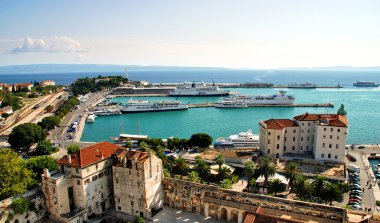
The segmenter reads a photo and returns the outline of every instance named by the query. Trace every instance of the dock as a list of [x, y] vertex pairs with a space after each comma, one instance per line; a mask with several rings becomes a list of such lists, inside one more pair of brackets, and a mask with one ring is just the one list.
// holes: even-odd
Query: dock
[[[330, 103], [325, 103], [321, 104], [262, 104], [252, 105], [248, 105], [248, 107], [334, 107], [334, 104]], [[188, 107], [191, 108], [201, 108], [210, 107], [214, 107], [214, 103], [202, 103], [198, 104], [189, 104]]]

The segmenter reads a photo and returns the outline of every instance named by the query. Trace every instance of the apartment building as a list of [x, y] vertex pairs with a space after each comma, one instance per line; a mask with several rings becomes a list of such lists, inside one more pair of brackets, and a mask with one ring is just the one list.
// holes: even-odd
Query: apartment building
[[150, 217], [160, 209], [163, 207], [162, 180], [163, 179], [162, 172], [162, 161], [154, 155], [145, 152], [133, 151], [124, 151], [117, 156], [117, 163], [112, 167], [113, 171], [113, 184], [114, 188], [115, 210], [132, 215], [139, 215], [143, 217]]
[[113, 191], [112, 168], [115, 161], [114, 156], [126, 150], [125, 148], [108, 142], [101, 142], [82, 149], [75, 153], [64, 157], [58, 161], [59, 167], [59, 171], [45, 171], [42, 177], [42, 186], [46, 199], [46, 206], [52, 218], [62, 222], [72, 222], [79, 223], [87, 220], [89, 216], [102, 214], [113, 205]]
[[304, 154], [311, 155], [317, 160], [343, 163], [345, 159], [345, 153], [346, 141], [348, 133], [348, 124], [347, 113], [342, 105], [337, 114], [310, 114], [306, 113], [302, 115], [296, 116], [292, 119], [272, 119], [260, 121], [259, 125], [260, 129], [260, 150], [265, 155], [278, 158], [287, 155], [299, 154], [306, 155]]

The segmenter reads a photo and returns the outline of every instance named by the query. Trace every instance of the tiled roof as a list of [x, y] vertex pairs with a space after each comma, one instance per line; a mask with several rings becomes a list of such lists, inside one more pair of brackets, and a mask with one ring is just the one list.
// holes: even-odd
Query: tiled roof
[[[115, 154], [116, 154], [125, 150], [127, 150], [125, 148], [111, 143], [109, 142], [103, 141], [105, 142], [100, 142], [90, 146], [81, 149], [77, 152], [71, 155], [71, 166], [76, 167], [82, 168], [93, 164], [100, 161], [108, 158]], [[68, 156], [64, 156], [64, 157], [59, 160], [58, 159], [58, 164], [62, 164], [67, 165], [68, 163]]]
[[134, 159], [137, 161], [143, 161], [149, 157], [149, 154], [147, 152], [135, 151], [125, 150], [123, 151], [117, 155], [117, 158], [120, 163], [125, 157], [127, 160]]
[[244, 220], [244, 223], [254, 223], [255, 221], [255, 215], [251, 213], [247, 213]]
[[265, 128], [270, 129], [281, 130], [285, 128], [286, 127], [292, 127], [297, 126], [299, 125], [295, 122], [289, 119], [270, 119], [263, 122], [268, 126]]
[[336, 114], [311, 114], [305, 113], [305, 114], [297, 116], [294, 117], [295, 120], [302, 121], [327, 121], [323, 124], [331, 126], [343, 127], [347, 127], [348, 125], [348, 120], [346, 116], [344, 116]]

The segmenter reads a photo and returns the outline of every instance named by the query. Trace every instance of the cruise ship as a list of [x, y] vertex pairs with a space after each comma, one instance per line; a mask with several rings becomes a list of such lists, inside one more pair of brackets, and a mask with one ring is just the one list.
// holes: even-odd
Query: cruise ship
[[379, 87], [379, 84], [374, 83], [376, 82], [368, 81], [358, 81], [352, 84], [357, 87]]
[[223, 101], [215, 103], [214, 106], [216, 108], [246, 108], [248, 107], [247, 103], [246, 103], [243, 101], [224, 101], [223, 99]]
[[177, 86], [177, 88], [169, 92], [170, 97], [171, 96], [226, 96], [230, 94], [230, 91], [226, 90], [221, 90], [217, 85], [216, 87], [214, 83], [212, 86], [208, 86], [203, 83], [197, 83], [197, 85], [194, 81], [192, 84], [188, 83], [180, 84], [182, 85]]
[[215, 143], [215, 147], [220, 148], [234, 148], [253, 147], [258, 147], [259, 145], [259, 135], [252, 134], [252, 130], [248, 130], [247, 132], [241, 132], [237, 135], [232, 135], [227, 138], [218, 138]]
[[112, 109], [109, 108], [105, 109], [93, 111], [93, 114], [97, 116], [106, 116], [115, 115], [119, 115], [121, 114], [120, 110], [116, 109]]
[[317, 85], [316, 84], [308, 83], [292, 83], [294, 84], [290, 84], [289, 83], [288, 88], [295, 88], [308, 89], [317, 88]]
[[130, 100], [129, 100], [127, 105], [122, 108], [121, 111], [122, 113], [126, 113], [147, 112], [168, 111], [183, 110], [188, 109], [188, 105], [182, 103], [182, 102], [174, 100], [166, 101], [147, 101], [139, 100], [135, 101], [132, 99]]
[[280, 90], [277, 94], [273, 95], [239, 95], [231, 97], [224, 98], [223, 100], [226, 101], [240, 101], [246, 103], [248, 106], [253, 105], [282, 105], [293, 104], [295, 99], [294, 96], [290, 95], [286, 95], [286, 91]]

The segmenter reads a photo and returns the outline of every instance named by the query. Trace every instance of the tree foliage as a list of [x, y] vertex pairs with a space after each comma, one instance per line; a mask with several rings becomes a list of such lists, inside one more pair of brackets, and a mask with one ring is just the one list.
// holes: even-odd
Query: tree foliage
[[0, 149], [0, 200], [25, 192], [27, 189], [29, 187], [35, 183], [34, 179], [33, 181], [34, 173], [26, 168], [26, 164], [18, 155], [18, 154], [10, 149]]
[[196, 156], [195, 159], [196, 164], [194, 168], [194, 169], [199, 175], [201, 179], [206, 180], [210, 177], [210, 167], [200, 156]]
[[54, 170], [58, 168], [58, 167], [57, 163], [55, 159], [49, 156], [40, 156], [42, 157], [37, 157], [29, 159], [26, 164], [27, 168], [37, 175], [35, 175], [35, 180], [40, 181], [41, 179], [41, 174], [43, 173], [43, 169], [48, 168], [46, 169], [53, 170]]
[[226, 189], [231, 189], [233, 184], [233, 183], [231, 179], [225, 179], [220, 182], [220, 187]]
[[80, 149], [79, 145], [72, 144], [74, 145], [70, 145], [67, 150], [67, 153], [70, 154], [76, 153], [76, 152], [80, 150]]
[[0, 97], [3, 100], [0, 107], [11, 106], [14, 111], [20, 109], [22, 106], [21, 99], [17, 96], [14, 95], [10, 92], [2, 91], [0, 93]]
[[176, 159], [175, 160], [175, 166], [174, 164], [173, 169], [174, 173], [181, 175], [181, 178], [188, 173], [190, 168], [189, 167], [187, 161], [182, 158], [178, 158]]
[[192, 182], [199, 183], [201, 182], [201, 180], [199, 176], [198, 172], [194, 171], [192, 171], [188, 174], [190, 175], [188, 176], [190, 181]]
[[188, 139], [171, 138], [170, 137], [167, 141], [167, 145], [168, 149], [172, 150], [179, 149], [184, 149], [189, 147]]
[[189, 141], [190, 145], [194, 147], [205, 148], [210, 146], [213, 140], [213, 138], [207, 134], [205, 133], [197, 133], [192, 135]]
[[291, 162], [287, 164], [285, 168], [285, 177], [289, 180], [289, 184], [291, 188], [291, 192], [292, 192], [294, 188], [293, 189], [294, 180], [295, 180], [297, 176], [302, 174], [302, 172], [298, 164], [294, 162]]
[[72, 96], [65, 101], [63, 105], [58, 108], [55, 112], [55, 114], [61, 118], [62, 118], [69, 113], [71, 109], [79, 103], [79, 101], [76, 97]]
[[20, 197], [13, 200], [10, 206], [10, 207], [16, 215], [17, 214], [23, 214], [27, 212], [29, 208], [30, 204], [29, 200], [28, 200], [24, 198]]
[[245, 173], [248, 178], [248, 180], [252, 179], [255, 173], [256, 167], [256, 165], [251, 161], [249, 161], [245, 163], [245, 170], [244, 168]]
[[8, 142], [9, 142], [12, 148], [16, 149], [20, 148], [25, 150], [29, 150], [30, 146], [37, 142], [45, 139], [46, 135], [42, 128], [38, 125], [33, 123], [26, 123], [18, 125], [14, 128], [9, 136]]
[[61, 121], [61, 117], [54, 115], [55, 116], [51, 116], [43, 118], [41, 122], [37, 123], [45, 130], [49, 130], [48, 131], [53, 129], [59, 125]]
[[280, 193], [285, 191], [286, 189], [286, 185], [282, 183], [282, 181], [280, 179], [276, 178], [272, 180], [271, 181], [269, 185], [269, 189], [276, 195], [278, 194], [276, 193]]
[[36, 147], [35, 150], [35, 154], [33, 155], [48, 155], [53, 153], [58, 150], [57, 149], [57, 148], [53, 146], [51, 142], [47, 140], [43, 140], [38, 142]]
[[270, 158], [266, 157], [261, 157], [258, 162], [258, 166], [257, 171], [259, 176], [264, 176], [265, 180], [265, 185], [268, 181], [268, 178], [275, 175], [276, 171], [276, 167], [274, 163], [272, 162]]
[[73, 94], [77, 96], [87, 94], [91, 92], [94, 92], [109, 88], [113, 88], [117, 87], [123, 82], [127, 81], [128, 79], [121, 76], [112, 76], [104, 77], [100, 76], [96, 78], [87, 78], [89, 77], [79, 79], [74, 82], [71, 86]]

